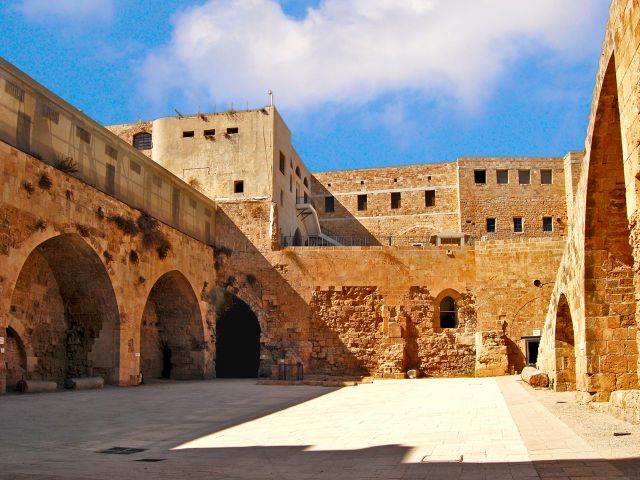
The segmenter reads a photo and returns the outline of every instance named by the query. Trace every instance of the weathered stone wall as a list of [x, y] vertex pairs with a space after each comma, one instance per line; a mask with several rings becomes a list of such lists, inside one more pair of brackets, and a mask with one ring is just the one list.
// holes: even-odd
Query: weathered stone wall
[[[461, 231], [477, 238], [485, 236], [490, 239], [498, 239], [542, 237], [557, 237], [565, 235], [567, 223], [566, 210], [564, 164], [563, 159], [559, 158], [460, 158], [458, 161]], [[541, 184], [541, 169], [552, 170], [552, 184]], [[513, 217], [522, 217], [524, 224], [523, 233], [514, 233]], [[497, 170], [508, 170], [508, 184], [497, 184]], [[520, 170], [530, 171], [530, 184], [519, 184], [518, 174]], [[543, 217], [552, 217], [553, 232], [543, 232]], [[486, 218], [496, 218], [496, 233], [487, 233]], [[474, 177], [475, 170], [483, 170], [486, 175], [486, 183], [476, 183]]]
[[[149, 121], [139, 122], [135, 123], [106, 126], [105, 128], [113, 133], [130, 145], [134, 145], [134, 137], [136, 134], [145, 133], [151, 134], [153, 139], [153, 122]], [[146, 150], [139, 149], [139, 151], [150, 158], [152, 154], [152, 149], [144, 149]]]
[[[147, 229], [141, 232], [137, 223], [143, 216], [140, 212], [89, 186], [5, 144], [0, 143], [0, 336], [7, 339], [7, 328], [24, 351], [27, 377], [60, 380], [66, 374], [101, 374], [114, 384], [134, 384], [138, 382], [141, 321], [149, 293], [158, 279], [168, 272], [179, 271], [188, 281], [200, 314], [201, 334], [197, 344], [202, 360], [193, 364], [198, 377], [213, 375], [215, 330], [210, 324], [208, 304], [199, 297], [206, 287], [215, 283], [214, 256], [211, 248], [161, 223], [151, 227], [147, 216]], [[7, 348], [0, 356], [0, 364], [5, 371]], [[4, 374], [0, 374], [0, 388], [4, 391]]]
[[[639, 101], [638, 88], [640, 81], [640, 33], [637, 28], [640, 17], [640, 8], [634, 0], [614, 0], [611, 5], [586, 139], [586, 151], [581, 169], [581, 178], [577, 187], [569, 238], [551, 298], [541, 345], [540, 366], [553, 379], [566, 376], [566, 360], [573, 353], [575, 360], [575, 384], [582, 400], [607, 401], [612, 390], [637, 388], [637, 323], [636, 316], [638, 248], [636, 229], [638, 155], [640, 151]], [[567, 348], [566, 318], [570, 318], [573, 325], [574, 352]], [[563, 377], [556, 385], [565, 386], [574, 382]], [[636, 271], [634, 289], [632, 268]]]

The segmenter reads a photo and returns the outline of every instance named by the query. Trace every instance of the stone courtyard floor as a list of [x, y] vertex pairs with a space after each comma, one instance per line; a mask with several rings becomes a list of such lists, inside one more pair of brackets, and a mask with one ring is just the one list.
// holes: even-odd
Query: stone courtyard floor
[[0, 479], [291, 479], [518, 479], [621, 478], [640, 479], [640, 428], [574, 404], [573, 395], [533, 390], [514, 377], [477, 379], [473, 378], [382, 381], [343, 389], [301, 386], [260, 386], [249, 380], [220, 380], [197, 382], [168, 382], [139, 387], [27, 395], [10, 394], [0, 398]]

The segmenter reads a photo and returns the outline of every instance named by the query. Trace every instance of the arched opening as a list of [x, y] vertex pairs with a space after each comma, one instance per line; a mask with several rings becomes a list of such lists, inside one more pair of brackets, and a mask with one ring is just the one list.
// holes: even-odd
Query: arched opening
[[176, 379], [176, 380], [204, 378], [204, 354], [205, 350], [204, 331], [201, 315], [197, 298], [188, 280], [179, 271], [171, 271], [159, 278], [151, 290], [145, 306], [141, 323], [140, 346], [140, 370], [146, 379], [155, 378]]
[[34, 380], [47, 380], [62, 383], [66, 378], [101, 375], [109, 382], [118, 382], [118, 340], [119, 314], [116, 300], [109, 276], [101, 260], [91, 247], [79, 235], [60, 235], [44, 242], [33, 250], [26, 260], [18, 277], [11, 301], [10, 314], [25, 326], [25, 336], [18, 343], [29, 343], [37, 360], [24, 377]]
[[152, 149], [152, 134], [145, 132], [141, 132], [133, 135], [133, 145], [136, 149], [141, 150], [147, 150]]
[[301, 171], [299, 166], [296, 166], [295, 172], [298, 177], [301, 178]]
[[216, 325], [216, 377], [221, 378], [257, 378], [260, 360], [260, 326], [256, 316], [248, 305], [237, 297], [227, 293], [223, 304], [218, 310], [218, 317]]
[[293, 241], [293, 246], [302, 246], [302, 236], [301, 232], [299, 228], [297, 228], [294, 234]]
[[458, 317], [457, 306], [456, 302], [454, 298], [450, 296], [445, 296], [440, 302], [439, 314], [440, 322], [440, 328], [456, 328], [458, 325]]
[[601, 348], [590, 348], [593, 341], [605, 346], [607, 339], [615, 339], [635, 346], [636, 306], [633, 291], [633, 261], [627, 212], [626, 193], [615, 61], [612, 56], [605, 74], [599, 96], [590, 149], [586, 201], [585, 234], [585, 322], [586, 358], [578, 360], [577, 388], [590, 393], [594, 401], [607, 401], [611, 390], [637, 388], [637, 375], [628, 375], [637, 371], [637, 347], [626, 348], [614, 354]]
[[563, 294], [560, 299], [556, 315], [555, 334], [555, 355], [556, 363], [555, 386], [555, 391], [572, 391], [576, 389], [576, 363], [574, 333], [574, 328], [568, 302]]
[[27, 367], [26, 352], [22, 340], [16, 332], [11, 328], [7, 328], [6, 333], [5, 351], [6, 373], [6, 383], [8, 388], [13, 388], [22, 378], [26, 379]]
[[303, 180], [303, 185], [308, 188], [309, 186], [308, 179], [305, 177]]

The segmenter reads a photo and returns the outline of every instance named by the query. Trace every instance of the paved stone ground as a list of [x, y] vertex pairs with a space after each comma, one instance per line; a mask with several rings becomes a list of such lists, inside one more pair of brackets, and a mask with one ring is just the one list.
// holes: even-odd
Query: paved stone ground
[[[168, 382], [137, 388], [108, 388], [101, 391], [67, 392], [38, 395], [10, 395], [0, 398], [0, 479], [200, 479], [457, 479], [505, 479], [640, 478], [640, 438], [626, 439], [625, 449], [612, 456], [581, 431], [559, 420], [549, 407], [553, 393], [534, 391], [522, 385], [515, 376], [495, 379], [438, 379], [386, 381], [340, 389], [297, 386], [260, 386], [245, 380], [222, 380], [203, 382]], [[124, 454], [97, 453], [113, 447], [144, 448], [142, 452]], [[599, 418], [589, 411], [585, 418]]]

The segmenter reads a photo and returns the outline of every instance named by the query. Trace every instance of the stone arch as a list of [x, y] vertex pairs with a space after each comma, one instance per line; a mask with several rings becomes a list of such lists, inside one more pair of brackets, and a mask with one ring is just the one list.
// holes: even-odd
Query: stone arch
[[257, 378], [260, 369], [261, 327], [257, 316], [247, 303], [232, 293], [218, 289], [218, 300], [216, 304], [216, 378]]
[[574, 326], [569, 306], [566, 298], [563, 293], [560, 297], [558, 304], [554, 329], [555, 374], [554, 387], [556, 391], [572, 391], [576, 389], [576, 365], [575, 342]]
[[[445, 289], [436, 296], [434, 300], [434, 329], [437, 331], [460, 328], [462, 319], [459, 313], [460, 302], [462, 295], [454, 289]], [[447, 325], [453, 320], [453, 325], [447, 326], [443, 326], [443, 320], [448, 321]], [[454, 314], [452, 319], [450, 314], [453, 311]], [[448, 308], [453, 307], [452, 311]]]
[[201, 379], [205, 377], [205, 354], [206, 346], [204, 328], [199, 304], [193, 288], [187, 278], [177, 270], [172, 270], [159, 277], [149, 292], [143, 313], [140, 328], [140, 370], [145, 378], [190, 379]]
[[6, 328], [5, 343], [6, 380], [7, 388], [13, 388], [21, 379], [26, 378], [27, 370], [27, 355], [24, 343], [18, 333], [10, 327]]
[[18, 275], [11, 297], [9, 313], [9, 325], [20, 325], [24, 328], [12, 328], [20, 338], [23, 347], [33, 361], [27, 361], [26, 379], [49, 380], [60, 383], [70, 377], [100, 375], [113, 384], [118, 381], [118, 352], [119, 313], [115, 295], [108, 273], [98, 254], [77, 234], [64, 234], [49, 238], [36, 246], [28, 255]]
[[577, 332], [586, 342], [585, 349], [578, 361], [577, 389], [590, 393], [593, 400], [606, 402], [612, 390], [633, 388], [637, 386], [637, 348], [628, 349], [623, 352], [612, 350], [614, 342], [606, 341], [612, 338], [628, 341], [635, 340], [635, 313], [636, 307], [633, 291], [633, 257], [629, 239], [630, 233], [628, 224], [625, 181], [615, 61], [612, 55], [605, 73], [600, 91], [590, 144], [586, 197], [585, 230], [585, 322], [583, 331]]

